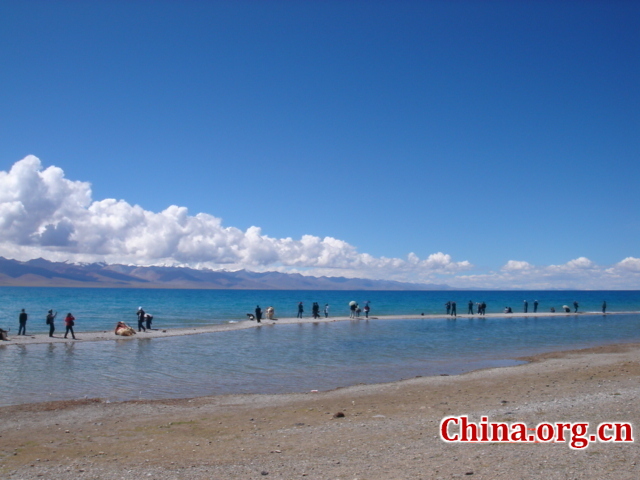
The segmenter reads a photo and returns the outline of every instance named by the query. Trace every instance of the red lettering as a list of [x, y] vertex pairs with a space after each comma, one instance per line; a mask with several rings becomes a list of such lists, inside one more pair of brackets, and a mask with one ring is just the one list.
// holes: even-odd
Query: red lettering
[[565, 442], [566, 440], [564, 435], [565, 429], [570, 431], [571, 427], [571, 424], [567, 423], [558, 423], [556, 424], [557, 434], [557, 441], [560, 442]]
[[523, 423], [515, 423], [511, 425], [512, 432], [510, 437], [511, 441], [516, 442], [528, 442], [527, 433], [527, 426]]
[[611, 441], [613, 437], [605, 434], [605, 430], [612, 431], [613, 429], [613, 425], [609, 423], [603, 423], [598, 426], [598, 437], [600, 441], [607, 442]]
[[481, 417], [481, 425], [480, 423], [481, 431], [481, 441], [484, 442], [488, 442], [489, 438], [488, 437], [488, 417]]
[[[527, 428], [526, 423], [518, 422], [510, 424], [502, 422], [489, 422], [487, 416], [482, 416], [479, 423], [470, 422], [467, 415], [455, 417], [445, 417], [440, 423], [440, 435], [443, 441], [450, 442], [510, 442], [514, 443], [547, 442], [568, 442], [571, 449], [583, 449], [593, 442], [634, 442], [633, 427], [631, 423], [622, 423], [604, 422], [598, 425], [596, 434], [588, 435], [589, 423], [584, 422], [568, 423], [557, 423], [541, 422], [534, 428]], [[451, 435], [449, 429], [450, 425], [457, 425], [460, 431]]]
[[544, 442], [548, 442], [552, 440], [554, 436], [555, 431], [553, 425], [549, 423], [540, 423], [536, 428], [536, 435], [539, 441]]
[[460, 437], [456, 434], [451, 438], [448, 433], [448, 429], [449, 423], [458, 424], [458, 418], [454, 417], [450, 417], [444, 419], [441, 423], [440, 434], [442, 439], [449, 442], [457, 442]]
[[[494, 423], [491, 425], [492, 429], [492, 433], [491, 442], [498, 442], [502, 441], [504, 442], [509, 441], [509, 429], [507, 423]], [[499, 437], [498, 432], [500, 428], [501, 435]]]
[[574, 423], [571, 429], [572, 437], [571, 435], [570, 447], [576, 449], [580, 449], [588, 447], [589, 442], [586, 438], [588, 427], [588, 423]]
[[[615, 442], [632, 442], [634, 441], [632, 432], [632, 428], [631, 424], [626, 423], [622, 424], [618, 423], [615, 426], [615, 432], [616, 436], [615, 438]], [[622, 440], [621, 434], [623, 427], [625, 430], [625, 438], [626, 439]]]
[[478, 442], [478, 427], [475, 423], [471, 423], [467, 422], [467, 418], [468, 417], [464, 416], [460, 418], [462, 419], [461, 426], [461, 441], [464, 442], [472, 441], [473, 442]]

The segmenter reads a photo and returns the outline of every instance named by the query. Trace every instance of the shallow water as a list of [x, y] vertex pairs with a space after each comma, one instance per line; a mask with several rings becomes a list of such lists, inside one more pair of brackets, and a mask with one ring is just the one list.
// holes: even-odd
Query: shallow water
[[49, 308], [59, 312], [57, 320], [58, 330], [62, 329], [62, 318], [71, 311], [76, 319], [76, 331], [112, 330], [119, 320], [135, 325], [137, 308], [141, 306], [154, 316], [154, 327], [161, 328], [193, 327], [247, 319], [246, 314], [253, 312], [258, 303], [263, 309], [274, 305], [277, 317], [296, 317], [298, 301], [304, 301], [306, 317], [310, 316], [312, 303], [330, 304], [330, 314], [334, 316], [349, 316], [348, 303], [353, 300], [363, 305], [366, 300], [371, 300], [371, 315], [412, 315], [444, 313], [444, 303], [449, 300], [456, 301], [458, 314], [466, 313], [468, 300], [487, 302], [487, 313], [501, 313], [506, 305], [512, 307], [515, 314], [523, 311], [523, 300], [528, 300], [530, 313], [533, 309], [533, 300], [539, 300], [539, 311], [547, 313], [552, 305], [558, 312], [564, 304], [571, 306], [574, 300], [579, 302], [581, 311], [600, 312], [603, 299], [607, 301], [610, 311], [640, 311], [640, 291], [423, 291], [265, 291], [243, 290], [174, 290], [0, 287], [0, 328], [9, 329], [13, 333], [17, 332], [19, 311], [24, 307], [29, 315], [27, 333], [45, 333], [48, 329], [44, 321]]
[[365, 320], [312, 324], [265, 326], [253, 329], [154, 339], [124, 339], [115, 341], [55, 344], [11, 345], [0, 348], [0, 405], [92, 397], [113, 400], [175, 398], [230, 393], [273, 393], [324, 390], [361, 383], [380, 383], [423, 375], [453, 374], [484, 367], [514, 365], [517, 357], [549, 351], [572, 349], [604, 344], [640, 341], [640, 314], [606, 315], [526, 318], [522, 317], [475, 319]]

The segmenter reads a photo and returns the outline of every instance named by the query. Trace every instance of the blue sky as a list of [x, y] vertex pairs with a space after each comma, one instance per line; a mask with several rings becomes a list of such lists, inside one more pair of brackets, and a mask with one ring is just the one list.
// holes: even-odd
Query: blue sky
[[[213, 268], [273, 270], [444, 283], [461, 287], [640, 288], [640, 196], [637, 192], [640, 159], [640, 2], [450, 1], [444, 2], [146, 1], [0, 1], [0, 179], [5, 193], [0, 192], [0, 256], [24, 259], [38, 255], [57, 260], [176, 264]], [[182, 221], [160, 213], [173, 205], [181, 208]], [[37, 156], [14, 168], [27, 154]], [[107, 198], [122, 202], [102, 206]]]

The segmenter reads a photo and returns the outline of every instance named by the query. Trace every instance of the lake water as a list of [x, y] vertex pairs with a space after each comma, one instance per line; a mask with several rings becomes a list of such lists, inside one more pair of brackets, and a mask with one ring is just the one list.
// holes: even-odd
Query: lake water
[[110, 330], [119, 319], [134, 323], [138, 305], [155, 314], [154, 325], [163, 328], [185, 327], [241, 320], [259, 303], [263, 308], [274, 305], [277, 316], [295, 316], [297, 301], [304, 301], [308, 316], [312, 302], [330, 303], [332, 314], [347, 315], [349, 301], [371, 301], [372, 315], [406, 315], [443, 313], [446, 300], [456, 300], [459, 313], [465, 313], [468, 300], [488, 302], [487, 313], [500, 312], [507, 305], [515, 309], [513, 318], [372, 320], [348, 321], [323, 324], [281, 325], [181, 337], [125, 339], [100, 342], [0, 346], [0, 405], [92, 397], [113, 400], [175, 398], [228, 393], [275, 393], [330, 389], [362, 383], [380, 383], [418, 376], [453, 374], [484, 367], [514, 365], [517, 357], [549, 351], [572, 349], [611, 343], [640, 342], [640, 314], [607, 315], [593, 314], [533, 318], [517, 317], [524, 299], [540, 301], [539, 312], [578, 300], [581, 311], [598, 312], [605, 298], [611, 311], [640, 311], [640, 292], [448, 292], [370, 292], [230, 291], [1, 288], [0, 293], [0, 327], [17, 331], [17, 316], [21, 307], [30, 312], [27, 333], [45, 333], [44, 314], [52, 307], [63, 315], [71, 311], [78, 320], [76, 332]]
[[273, 305], [277, 317], [295, 317], [299, 300], [304, 302], [306, 316], [310, 315], [312, 302], [318, 302], [322, 307], [328, 302], [331, 315], [349, 315], [348, 303], [355, 300], [361, 305], [370, 299], [371, 315], [411, 315], [444, 313], [444, 303], [449, 300], [456, 301], [458, 313], [466, 313], [468, 300], [487, 303], [487, 313], [500, 313], [509, 305], [516, 314], [523, 310], [523, 300], [528, 300], [532, 312], [534, 299], [539, 301], [539, 311], [548, 312], [553, 305], [558, 312], [563, 304], [571, 306], [575, 300], [580, 304], [580, 311], [600, 312], [603, 300], [607, 301], [609, 311], [640, 311], [640, 291], [424, 291], [269, 291], [237, 290], [178, 290], [0, 287], [0, 327], [17, 332], [19, 311], [24, 307], [29, 315], [27, 331], [31, 333], [44, 333], [49, 330], [44, 321], [48, 309], [59, 312], [58, 323], [70, 311], [76, 319], [77, 331], [90, 331], [111, 330], [119, 320], [135, 324], [137, 307], [141, 306], [154, 315], [154, 326], [161, 328], [179, 328], [215, 324], [247, 319], [246, 314], [252, 312], [258, 304], [264, 309]]

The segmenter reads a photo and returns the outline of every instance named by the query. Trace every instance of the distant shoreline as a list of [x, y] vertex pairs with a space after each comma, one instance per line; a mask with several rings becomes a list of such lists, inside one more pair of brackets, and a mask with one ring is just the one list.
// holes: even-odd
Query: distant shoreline
[[[141, 332], [129, 337], [116, 336], [113, 330], [88, 331], [75, 330], [76, 340], [63, 338], [64, 327], [63, 322], [58, 322], [55, 337], [49, 337], [47, 333], [29, 334], [25, 336], [9, 335], [9, 340], [0, 342], [0, 346], [38, 344], [75, 342], [118, 341], [131, 341], [137, 339], [161, 338], [240, 330], [265, 327], [269, 328], [278, 325], [327, 323], [348, 321], [361, 322], [380, 320], [418, 320], [449, 319], [453, 321], [457, 319], [464, 320], [502, 319], [521, 318], [555, 317], [604, 316], [630, 314], [640, 314], [640, 311], [607, 312], [605, 315], [600, 312], [590, 311], [574, 313], [557, 312], [515, 313], [510, 314], [500, 313], [492, 313], [484, 315], [477, 315], [461, 314], [454, 316], [443, 314], [411, 315], [388, 315], [370, 316], [368, 320], [362, 315], [356, 319], [345, 316], [323, 317], [316, 319], [309, 317], [299, 318], [289, 317], [270, 320], [265, 318], [259, 325], [256, 321], [246, 320], [230, 323], [213, 324], [204, 326], [180, 328], [158, 328], [145, 332]], [[135, 328], [136, 324], [132, 322], [130, 326]]]
[[540, 292], [640, 292], [640, 289], [509, 289], [471, 288], [459, 288], [441, 285], [434, 287], [427, 285], [423, 287], [406, 288], [398, 287], [386, 287], [374, 288], [368, 287], [334, 288], [330, 288], [323, 286], [308, 287], [304, 286], [290, 287], [280, 287], [268, 286], [250, 287], [242, 286], [234, 287], [210, 285], [209, 286], [193, 284], [183, 285], [156, 283], [133, 283], [124, 285], [115, 283], [61, 282], [57, 281], [28, 283], [22, 282], [11, 283], [0, 279], [0, 288], [40, 288], [63, 289], [86, 289], [91, 290], [96, 289], [133, 290], [183, 290], [206, 291], [273, 291], [284, 292], [291, 291], [310, 292], [411, 292], [440, 292], [445, 293], [468, 292], [511, 292], [515, 293]]

